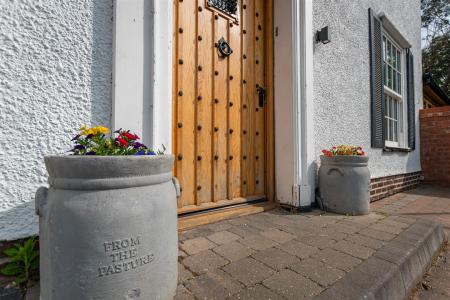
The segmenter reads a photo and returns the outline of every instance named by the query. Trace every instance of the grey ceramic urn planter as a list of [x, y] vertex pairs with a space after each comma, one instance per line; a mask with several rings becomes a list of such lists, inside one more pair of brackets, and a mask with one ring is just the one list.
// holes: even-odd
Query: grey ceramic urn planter
[[325, 156], [321, 156], [321, 165], [319, 169], [319, 191], [324, 210], [341, 214], [356, 215], [361, 215], [368, 214], [370, 210], [370, 193], [369, 189], [370, 183], [370, 173], [368, 167], [368, 156], [338, 156], [329, 157]]
[[39, 216], [41, 277], [41, 300], [117, 299], [170, 299], [174, 297], [177, 285], [177, 263], [178, 249], [176, 191], [171, 172], [174, 156], [162, 155], [160, 156], [53, 156], [45, 157], [45, 162], [49, 175], [49, 188], [40, 188], [36, 195], [36, 209]]

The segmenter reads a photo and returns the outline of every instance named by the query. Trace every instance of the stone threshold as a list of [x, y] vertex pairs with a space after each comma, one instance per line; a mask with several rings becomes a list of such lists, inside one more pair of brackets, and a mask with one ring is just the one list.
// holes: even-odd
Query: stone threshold
[[444, 241], [444, 234], [442, 225], [434, 220], [424, 219], [419, 219], [407, 229], [382, 247], [369, 258], [351, 271], [343, 278], [314, 298], [319, 300], [332, 299], [338, 300], [343, 299], [406, 299], [431, 264], [434, 256], [438, 253]]

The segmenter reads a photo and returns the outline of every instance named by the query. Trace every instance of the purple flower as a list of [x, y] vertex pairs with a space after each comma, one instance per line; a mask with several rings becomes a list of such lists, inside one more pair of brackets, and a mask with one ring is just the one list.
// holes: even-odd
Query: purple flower
[[96, 155], [96, 152], [94, 151], [90, 151], [85, 154], [87, 155]]
[[141, 150], [139, 151], [134, 155], [145, 155], [145, 153], [146, 155], [145, 150]]
[[146, 146], [141, 143], [137, 142], [134, 142], [133, 144], [133, 148], [135, 149], [146, 148]]
[[146, 154], [149, 155], [155, 155], [157, 154], [153, 151], [151, 150]]
[[85, 146], [81, 145], [75, 145], [74, 148], [74, 150], [84, 150], [85, 148]]

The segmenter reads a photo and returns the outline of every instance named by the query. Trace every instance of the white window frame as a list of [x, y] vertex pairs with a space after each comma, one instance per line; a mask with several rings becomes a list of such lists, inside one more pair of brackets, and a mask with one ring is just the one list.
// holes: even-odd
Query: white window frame
[[[385, 85], [385, 82], [383, 82], [383, 88], [385, 96], [389, 96], [393, 99], [397, 101], [399, 105], [398, 109], [397, 126], [397, 141], [387, 140], [387, 135], [385, 141], [385, 147], [394, 148], [407, 148], [407, 111], [406, 78], [406, 49], [400, 46], [392, 36], [385, 30], [383, 30], [383, 37], [393, 45], [400, 51], [401, 67], [400, 71], [401, 73], [401, 95], [392, 89]], [[383, 55], [383, 72], [385, 72], [385, 58]], [[385, 122], [386, 117], [386, 113], [383, 117], [383, 122]], [[382, 50], [385, 56], [385, 49]], [[386, 127], [386, 132], [390, 128]], [[387, 121], [386, 124], [390, 124]]]

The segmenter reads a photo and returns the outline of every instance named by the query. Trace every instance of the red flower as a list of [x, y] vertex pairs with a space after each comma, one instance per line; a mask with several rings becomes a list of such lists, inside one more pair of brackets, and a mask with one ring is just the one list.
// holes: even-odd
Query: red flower
[[117, 140], [122, 147], [128, 147], [128, 142], [123, 139], [120, 137], [118, 137]]
[[129, 133], [130, 132], [124, 132], [120, 134], [122, 135], [120, 136], [125, 137], [130, 140], [136, 140], [140, 138], [137, 135]]

